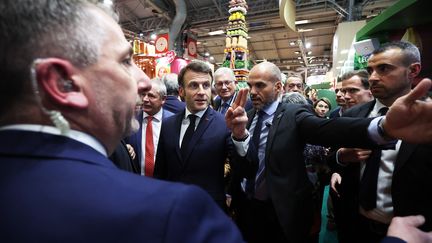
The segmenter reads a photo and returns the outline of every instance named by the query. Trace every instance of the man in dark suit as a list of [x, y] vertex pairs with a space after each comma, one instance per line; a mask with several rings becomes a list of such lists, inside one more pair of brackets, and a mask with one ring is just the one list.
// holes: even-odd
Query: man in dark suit
[[[139, 123], [139, 130], [127, 138], [126, 142], [132, 146], [136, 154], [136, 158], [134, 162], [140, 169], [140, 175], [153, 176], [153, 170], [155, 162], [155, 158], [159, 139], [161, 126], [164, 120], [175, 114], [163, 108], [163, 106], [166, 101], [167, 93], [165, 85], [157, 78], [151, 80], [151, 89], [140, 93], [139, 95], [142, 102], [142, 110], [138, 111], [137, 119]], [[146, 135], [150, 135], [153, 139], [149, 142], [151, 146], [146, 142]], [[146, 158], [146, 153], [151, 156], [147, 157]], [[150, 118], [151, 120], [149, 125]]]
[[171, 112], [175, 114], [184, 110], [185, 106], [185, 103], [179, 99], [179, 93], [178, 88], [179, 90], [178, 79], [178, 75], [174, 73], [170, 73], [163, 76], [162, 79], [165, 85], [167, 90], [167, 94], [165, 102], [163, 106], [164, 109]]
[[[182, 112], [165, 120], [162, 126], [156, 160], [155, 177], [162, 179], [181, 182], [198, 185], [208, 192], [213, 198], [222, 208], [226, 208], [226, 199], [224, 187], [224, 164], [232, 149], [232, 144], [229, 131], [222, 115], [209, 107], [211, 93], [212, 71], [205, 62], [195, 61], [188, 64], [179, 74], [180, 90], [180, 94], [186, 102], [186, 109]], [[189, 125], [191, 125], [192, 135], [188, 132]]]
[[[247, 91], [240, 90], [234, 106], [227, 111], [226, 117], [227, 125], [231, 129], [237, 158], [233, 160], [234, 185], [233, 202], [237, 210], [237, 222], [246, 240], [250, 242], [303, 242], [307, 237], [312, 218], [311, 193], [312, 186], [306, 174], [303, 153], [305, 143], [318, 144], [326, 146], [331, 146], [337, 144], [344, 144], [348, 146], [372, 146], [387, 136], [384, 131], [392, 136], [403, 137], [412, 141], [426, 141], [422, 139], [417, 140], [410, 129], [419, 131], [425, 123], [415, 125], [410, 123], [423, 115], [415, 109], [429, 105], [413, 101], [424, 93], [429, 88], [430, 80], [424, 80], [417, 90], [399, 102], [398, 108], [392, 108], [385, 118], [363, 119], [338, 118], [333, 120], [319, 118], [314, 115], [310, 108], [293, 104], [278, 104], [278, 95], [281, 91], [280, 70], [273, 64], [266, 61], [253, 67], [250, 73], [248, 82], [250, 89], [252, 101], [255, 109], [246, 114], [242, 106], [246, 100]], [[396, 128], [395, 124], [402, 126], [410, 125], [409, 129], [402, 129]], [[399, 118], [398, 112], [403, 112], [404, 119]], [[417, 107], [408, 109], [403, 108], [404, 105]], [[261, 129], [256, 129], [261, 122]], [[374, 142], [369, 139], [373, 138]]]
[[[415, 144], [399, 140], [394, 149], [382, 150], [377, 162], [379, 162], [374, 176], [375, 180], [373, 189], [375, 194], [374, 205], [370, 207], [362, 202], [361, 190], [365, 180], [372, 181], [364, 174], [372, 167], [367, 160], [373, 154], [357, 149], [339, 149], [337, 155], [337, 163], [342, 179], [339, 190], [341, 208], [339, 224], [343, 225], [343, 233], [340, 237], [342, 242], [379, 242], [385, 235], [389, 224], [393, 216], [402, 216], [422, 214], [427, 221], [420, 229], [432, 231], [432, 201], [429, 195], [428, 188], [432, 188], [432, 183], [430, 179], [432, 175], [432, 146]], [[413, 44], [406, 42], [394, 42], [385, 44], [373, 53], [368, 62], [368, 66], [370, 89], [376, 99], [361, 105], [355, 106], [345, 112], [343, 116], [356, 117], [374, 117], [378, 115], [378, 111], [384, 107], [391, 107], [396, 99], [410, 92], [414, 78], [419, 74], [421, 68], [419, 51]]]
[[346, 107], [346, 103], [344, 97], [344, 95], [340, 90], [342, 86], [342, 82], [340, 81], [338, 81], [336, 85], [335, 91], [336, 97], [336, 102], [338, 105], [338, 107], [331, 112], [330, 113], [329, 118], [332, 118], [341, 117]]
[[132, 49], [119, 26], [110, 15], [112, 11], [91, 1], [76, 0], [66, 1], [61, 0], [39, 1], [5, 0], [0, 2], [0, 24], [3, 36], [0, 40], [0, 93], [0, 237], [3, 242], [172, 242], [241, 242], [241, 235], [233, 224], [204, 191], [197, 187], [165, 182], [143, 177], [117, 169], [107, 157], [119, 143], [120, 139], [130, 133], [135, 122], [134, 109], [137, 97], [137, 81], [143, 79], [144, 73], [132, 62]]
[[[225, 115], [227, 110], [233, 103], [237, 95], [236, 88], [237, 82], [236, 78], [232, 69], [225, 67], [221, 67], [216, 70], [214, 74], [214, 85], [217, 96], [214, 101], [214, 109]], [[249, 98], [245, 106], [245, 109], [248, 110], [252, 108], [252, 103]]]

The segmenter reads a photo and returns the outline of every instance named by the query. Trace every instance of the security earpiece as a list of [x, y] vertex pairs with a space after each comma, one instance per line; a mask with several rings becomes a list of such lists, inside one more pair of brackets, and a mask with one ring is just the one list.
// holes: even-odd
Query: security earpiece
[[61, 86], [60, 86], [63, 92], [69, 92], [73, 91], [73, 82], [71, 80], [67, 80], [61, 79], [60, 82], [61, 82]]

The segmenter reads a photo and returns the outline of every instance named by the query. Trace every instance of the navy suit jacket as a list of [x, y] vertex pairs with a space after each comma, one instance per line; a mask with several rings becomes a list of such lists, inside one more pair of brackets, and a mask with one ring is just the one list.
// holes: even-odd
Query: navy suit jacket
[[177, 97], [170, 95], [169, 94], [166, 98], [166, 100], [163, 106], [163, 109], [171, 112], [175, 114], [176, 114], [184, 110], [186, 105], [185, 104], [184, 102], [180, 101]]
[[[303, 242], [308, 236], [312, 223], [312, 185], [308, 178], [305, 168], [303, 151], [306, 143], [327, 146], [338, 144], [345, 144], [345, 146], [373, 146], [373, 142], [369, 140], [367, 129], [371, 119], [352, 119], [348, 118], [326, 119], [317, 117], [309, 105], [303, 106], [296, 104], [279, 104], [274, 116], [267, 139], [265, 157], [265, 174], [267, 189], [282, 228], [290, 242]], [[234, 206], [242, 207], [234, 202], [239, 198], [241, 178], [255, 178], [257, 167], [250, 158], [249, 151], [243, 158], [237, 154], [233, 166], [234, 175], [233, 182], [237, 187], [232, 189]], [[252, 110], [248, 112], [249, 126], [256, 111]]]
[[224, 164], [226, 159], [232, 151], [233, 147], [229, 131], [227, 127], [223, 116], [209, 107], [200, 120], [191, 140], [185, 158], [182, 157], [179, 144], [181, 124], [185, 113], [184, 111], [166, 119], [162, 125], [158, 147], [155, 166], [154, 175], [157, 178], [197, 185], [207, 191], [221, 207], [225, 205], [224, 176]]
[[0, 240], [7, 242], [163, 242], [242, 242], [241, 236], [233, 223], [216, 205], [206, 193], [196, 187], [165, 182], [119, 170], [110, 160], [89, 146], [66, 137], [36, 132], [9, 130], [0, 132]]
[[[432, 198], [429, 196], [432, 191], [432, 145], [421, 145], [402, 142], [396, 159], [392, 179], [391, 191], [394, 213], [395, 216], [423, 215], [426, 220], [425, 224], [419, 228], [426, 231], [432, 231]], [[351, 211], [353, 208], [358, 209], [358, 195], [360, 179], [360, 168], [357, 162], [348, 166], [337, 168], [342, 175], [342, 182], [340, 186], [341, 200], [348, 202], [343, 204], [348, 207], [350, 202], [351, 206], [341, 213], [346, 216], [350, 215], [355, 218], [358, 210]], [[351, 108], [344, 112], [344, 116], [351, 117], [368, 117], [375, 104], [375, 100]]]
[[[125, 139], [125, 142], [129, 144], [134, 148], [136, 156], [135, 160], [133, 162], [135, 163], [135, 167], [141, 168], [140, 162], [142, 157], [142, 136], [143, 116], [143, 111], [141, 110], [136, 117], [139, 122], [139, 130], [135, 133]], [[163, 108], [162, 119], [162, 124], [165, 119], [169, 117], [174, 115], [175, 114], [171, 112], [164, 109]], [[142, 173], [141, 172], [140, 170], [138, 174]]]

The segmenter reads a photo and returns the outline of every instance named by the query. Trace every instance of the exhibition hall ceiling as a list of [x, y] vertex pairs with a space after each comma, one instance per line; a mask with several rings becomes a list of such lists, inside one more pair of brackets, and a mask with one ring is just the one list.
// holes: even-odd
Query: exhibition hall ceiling
[[[298, 73], [307, 69], [309, 74], [316, 73], [321, 75], [332, 67], [332, 49], [333, 37], [338, 24], [346, 21], [369, 20], [396, 2], [395, 0], [295, 0], [296, 12], [296, 25], [297, 31], [290, 30], [285, 26], [280, 18], [279, 7], [279, 0], [247, 0], [249, 8], [246, 17], [249, 38], [248, 39], [249, 59], [255, 62], [266, 60], [277, 64], [284, 73]], [[208, 35], [211, 31], [226, 30], [229, 14], [229, 0], [183, 0], [186, 6], [186, 19], [180, 30], [187, 31], [196, 35], [198, 43], [197, 47], [198, 53], [202, 58], [213, 58], [209, 60], [217, 65], [224, 61], [225, 33], [217, 35]], [[176, 4], [181, 4], [182, 0], [119, 0], [113, 1], [120, 15], [120, 23], [127, 34], [142, 34], [142, 38], [147, 40], [152, 33], [159, 33], [168, 31], [176, 14]]]

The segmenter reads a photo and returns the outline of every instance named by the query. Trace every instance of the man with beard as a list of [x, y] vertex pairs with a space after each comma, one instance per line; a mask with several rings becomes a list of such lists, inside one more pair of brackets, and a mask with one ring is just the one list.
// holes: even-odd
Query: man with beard
[[120, 27], [113, 18], [107, 8], [93, 1], [75, 0], [56, 0], [44, 1], [22, 0], [2, 0], [0, 4], [0, 23], [2, 34], [0, 41], [0, 205], [0, 240], [8, 242], [241, 242], [241, 237], [235, 226], [200, 188], [158, 181], [119, 170], [108, 158], [123, 137], [131, 133], [137, 94], [137, 80], [142, 78], [142, 72], [132, 61], [132, 49]]
[[[340, 242], [377, 242], [385, 236], [388, 226], [394, 216], [423, 215], [427, 221], [419, 228], [428, 231], [432, 230], [432, 201], [428, 195], [432, 186], [430, 178], [432, 174], [432, 147], [428, 145], [421, 145], [402, 140], [398, 140], [395, 147], [387, 150], [339, 149], [335, 158], [341, 174], [342, 180], [332, 181], [332, 186], [339, 194], [342, 201], [339, 223], [343, 227], [339, 235]], [[420, 51], [411, 43], [399, 41], [385, 44], [378, 49], [374, 51], [368, 62], [368, 66], [370, 90], [375, 100], [356, 106], [345, 112], [343, 116], [356, 117], [377, 117], [381, 111], [394, 105], [396, 100], [410, 92], [414, 79], [420, 73], [421, 67]], [[399, 119], [403, 119], [404, 114], [400, 114]]]
[[[427, 79], [422, 81], [415, 90], [408, 95], [398, 100], [385, 117], [366, 119], [343, 118], [325, 119], [315, 116], [308, 106], [293, 104], [279, 104], [278, 97], [282, 89], [280, 70], [273, 63], [263, 62], [253, 67], [250, 72], [248, 82], [254, 109], [246, 113], [243, 107], [247, 98], [247, 90], [240, 90], [235, 103], [226, 113], [227, 126], [231, 129], [236, 151], [232, 166], [234, 175], [232, 201], [236, 206], [236, 215], [237, 223], [247, 242], [304, 242], [311, 228], [312, 214], [312, 187], [305, 170], [303, 151], [306, 143], [328, 146], [344, 145], [346, 147], [376, 147], [378, 142], [384, 145], [387, 137], [401, 137], [414, 142], [429, 142], [417, 133], [430, 126], [432, 103], [415, 101], [430, 89], [431, 81]], [[426, 137], [431, 136], [430, 131]]]

